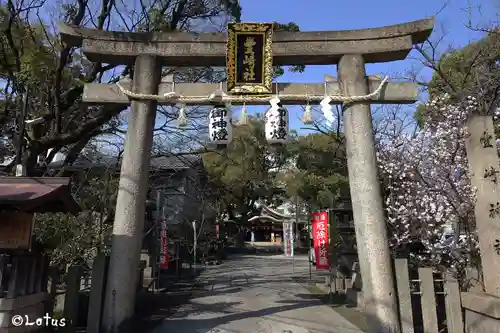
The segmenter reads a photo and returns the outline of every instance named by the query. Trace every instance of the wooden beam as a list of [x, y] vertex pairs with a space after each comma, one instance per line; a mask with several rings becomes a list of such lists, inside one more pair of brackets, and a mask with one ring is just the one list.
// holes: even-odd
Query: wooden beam
[[[130, 99], [120, 91], [117, 85], [91, 83], [85, 85], [83, 96], [83, 102], [92, 105], [115, 104], [130, 104]], [[379, 98], [375, 98], [370, 102], [373, 104], [411, 104], [417, 101], [418, 95], [418, 89], [415, 84], [407, 82], [396, 82], [394, 83], [387, 83], [382, 90]], [[298, 83], [277, 83], [278, 95], [300, 95], [323, 96], [325, 91], [325, 83], [306, 84]], [[216, 90], [220, 88], [220, 84], [206, 83], [176, 83], [174, 88], [177, 93], [183, 96], [208, 96]], [[329, 81], [327, 86], [329, 95], [340, 95], [340, 90], [338, 81]], [[172, 83], [164, 82], [160, 84], [158, 94], [162, 95], [173, 91]], [[301, 105], [306, 102], [303, 100], [282, 100], [283, 105]], [[380, 84], [380, 80], [370, 80], [369, 81], [370, 92], [374, 92]], [[126, 89], [130, 89], [131, 85], [130, 81], [119, 83]], [[247, 102], [246, 105], [264, 105], [267, 103], [261, 102]], [[276, 94], [276, 85], [273, 86], [273, 94]], [[164, 101], [159, 101], [159, 104], [170, 104]], [[311, 104], [318, 104], [320, 101], [311, 101]], [[211, 105], [207, 101], [201, 105]], [[231, 104], [239, 105], [243, 103], [235, 102]], [[332, 104], [340, 104], [340, 102], [332, 102]], [[195, 104], [199, 105], [201, 104], [197, 102]]]
[[[434, 25], [434, 17], [421, 20], [377, 28], [339, 31], [285, 32], [275, 32], [273, 39], [273, 57], [275, 65], [324, 65], [337, 63], [343, 54], [363, 54], [366, 63], [404, 60], [414, 44], [422, 43], [430, 36]], [[136, 56], [145, 53], [159, 57], [165, 66], [225, 66], [227, 37], [225, 33], [191, 33], [183, 32], [161, 33], [138, 33], [110, 31], [75, 27], [61, 24], [59, 28], [62, 40], [69, 45], [82, 48], [89, 60], [113, 64], [132, 64]]]

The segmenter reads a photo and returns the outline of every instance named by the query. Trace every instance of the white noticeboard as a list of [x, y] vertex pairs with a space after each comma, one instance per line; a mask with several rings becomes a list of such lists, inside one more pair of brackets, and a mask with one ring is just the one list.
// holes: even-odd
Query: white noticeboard
[[287, 222], [283, 222], [283, 236], [284, 252], [284, 256], [287, 257], [293, 257], [294, 255], [294, 246], [293, 227], [293, 223]]

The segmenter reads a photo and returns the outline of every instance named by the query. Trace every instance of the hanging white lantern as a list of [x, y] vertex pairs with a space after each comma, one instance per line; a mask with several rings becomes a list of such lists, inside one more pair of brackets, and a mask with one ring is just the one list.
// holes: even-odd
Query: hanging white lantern
[[209, 141], [218, 145], [225, 145], [229, 144], [232, 140], [232, 113], [230, 108], [226, 108], [225, 106], [220, 105], [214, 107], [209, 114]]
[[285, 143], [288, 139], [289, 125], [289, 114], [287, 109], [281, 105], [277, 105], [277, 107], [273, 107], [269, 109], [266, 113], [265, 126], [265, 133], [266, 139], [269, 144], [281, 144]]

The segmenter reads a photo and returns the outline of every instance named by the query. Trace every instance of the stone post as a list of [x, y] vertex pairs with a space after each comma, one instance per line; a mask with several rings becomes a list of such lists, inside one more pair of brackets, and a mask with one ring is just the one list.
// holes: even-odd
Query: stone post
[[466, 143], [467, 155], [471, 177], [471, 185], [477, 189], [475, 208], [476, 226], [482, 264], [484, 285], [486, 293], [500, 297], [500, 224], [498, 220], [500, 216], [499, 161], [497, 153], [495, 135], [492, 116], [480, 115], [472, 115], [468, 121], [467, 128], [470, 135]]
[[[130, 326], [129, 321], [133, 315], [134, 310], [139, 263], [145, 213], [145, 203], [147, 195], [150, 152], [152, 144], [154, 126], [156, 114], [156, 101], [142, 100], [133, 100], [128, 120], [128, 127], [122, 163], [113, 231], [111, 256], [106, 289], [105, 303], [103, 317], [103, 326], [104, 332], [123, 332], [126, 327]], [[136, 57], [133, 84], [133, 91], [146, 94], [157, 94], [160, 77], [160, 66], [157, 57], [144, 54]]]
[[[370, 102], [356, 102], [343, 107], [343, 116], [345, 131], [349, 179], [358, 251], [363, 288], [364, 301], [369, 317], [373, 322], [371, 326], [371, 333], [400, 333], [400, 329], [391, 258], [388, 243], [388, 239], [382, 204], [382, 199], [378, 174], [371, 115]], [[366, 76], [364, 60], [361, 55], [343, 55], [338, 65], [338, 73], [342, 94], [346, 96], [365, 95], [369, 93]]]
[[87, 318], [87, 328], [86, 333], [99, 333], [101, 329], [102, 316], [105, 290], [107, 278], [107, 270], [109, 263], [109, 258], [103, 253], [99, 253], [94, 260], [92, 268], [91, 287], [89, 298], [89, 306]]

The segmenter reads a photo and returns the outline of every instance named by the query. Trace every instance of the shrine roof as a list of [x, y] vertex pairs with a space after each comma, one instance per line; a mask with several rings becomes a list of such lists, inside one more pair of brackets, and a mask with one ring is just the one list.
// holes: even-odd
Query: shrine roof
[[59, 177], [39, 177], [35, 178], [27, 177], [0, 177], [0, 210], [7, 210], [21, 211], [31, 213], [54, 213], [59, 212], [77, 214], [80, 210], [80, 208], [70, 193], [69, 188], [70, 179]]

